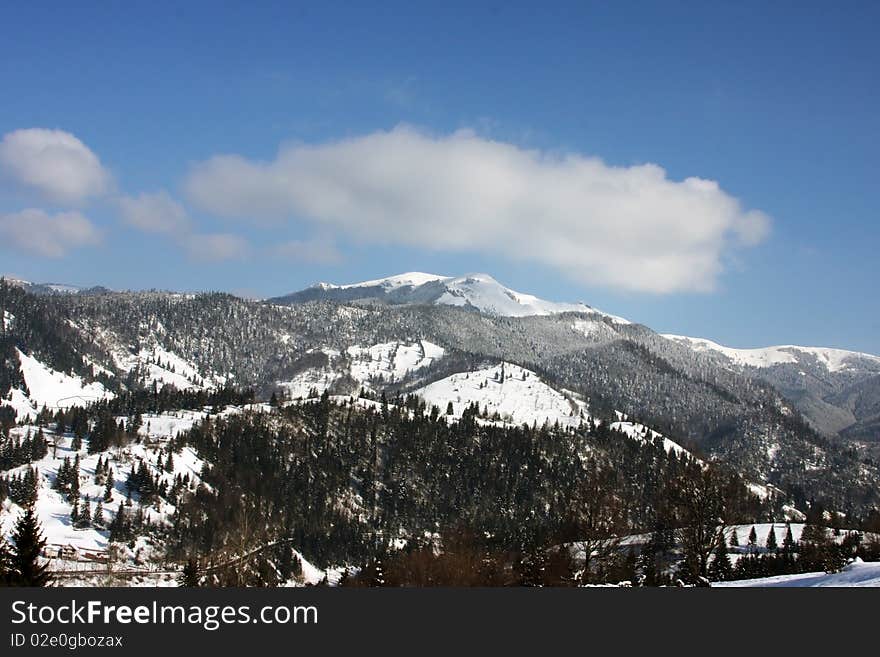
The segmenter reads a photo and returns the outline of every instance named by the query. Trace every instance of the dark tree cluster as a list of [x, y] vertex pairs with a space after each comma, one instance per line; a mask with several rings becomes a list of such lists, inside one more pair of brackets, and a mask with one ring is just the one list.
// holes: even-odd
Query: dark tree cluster
[[[472, 571], [454, 561], [482, 563], [470, 576], [473, 583], [588, 583], [635, 577], [636, 555], [618, 548], [621, 536], [667, 524], [671, 529], [722, 513], [726, 521], [755, 521], [774, 512], [750, 492], [735, 474], [705, 467], [683, 453], [666, 452], [660, 440], [645, 444], [608, 429], [608, 422], [575, 430], [555, 427], [497, 426], [479, 421], [474, 407], [452, 424], [437, 408], [428, 409], [418, 397], [400, 397], [390, 401], [335, 404], [325, 395], [315, 401], [266, 412], [210, 418], [180, 437], [209, 464], [201, 475], [205, 485], [181, 497], [168, 538], [173, 551], [185, 560], [197, 555], [201, 564], [221, 564], [236, 560], [259, 546], [290, 539], [310, 560], [320, 564], [370, 565], [381, 559], [386, 577], [405, 583], [452, 581], [449, 572]], [[273, 549], [250, 559], [250, 583], [276, 583], [281, 555]], [[690, 506], [682, 500], [703, 486], [719, 496], [718, 505], [698, 510], [704, 499]], [[587, 555], [600, 554], [575, 568], [569, 548], [559, 549], [560, 544], [588, 544]], [[248, 568], [236, 567], [233, 580], [247, 576]], [[407, 546], [402, 553], [390, 549], [399, 539]], [[705, 575], [706, 559], [697, 556], [699, 571]]]

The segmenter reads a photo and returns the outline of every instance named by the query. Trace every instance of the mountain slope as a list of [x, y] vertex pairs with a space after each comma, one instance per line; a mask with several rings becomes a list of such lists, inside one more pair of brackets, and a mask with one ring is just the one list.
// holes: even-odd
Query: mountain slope
[[[552, 302], [507, 288], [487, 274], [471, 274], [459, 277], [448, 277], [418, 272], [411, 272], [405, 274], [353, 284], [339, 285], [320, 283], [308, 289], [269, 301], [282, 305], [318, 300], [348, 301], [371, 299], [393, 304], [425, 304], [459, 306], [498, 316], [518, 317], [569, 312], [593, 313], [611, 317], [582, 303], [573, 304]], [[621, 323], [628, 323], [621, 318], [612, 318]]]
[[[436, 382], [498, 367], [501, 362], [529, 371], [553, 391], [581, 400], [594, 418], [614, 420], [615, 411], [626, 415], [630, 422], [645, 425], [701, 457], [722, 461], [755, 483], [772, 485], [788, 492], [797, 505], [819, 497], [835, 508], [862, 507], [878, 501], [879, 468], [833, 437], [822, 436], [805, 423], [794, 401], [757, 373], [779, 368], [744, 368], [720, 354], [658, 335], [645, 326], [629, 323], [590, 309], [518, 316], [478, 311], [474, 303], [486, 298], [469, 293], [467, 304], [425, 303], [363, 303], [359, 301], [312, 300], [286, 305], [246, 300], [224, 294], [187, 295], [158, 292], [36, 296], [8, 287], [2, 310], [14, 319], [4, 324], [11, 355], [3, 393], [24, 388], [16, 348], [54, 370], [81, 377], [87, 384], [97, 379], [111, 392], [172, 384], [176, 387], [232, 385], [240, 389], [251, 388], [266, 401], [274, 391], [295, 399], [328, 389], [333, 394], [356, 395], [363, 389], [372, 396], [423, 391]], [[443, 283], [441, 299], [448, 279], [409, 275], [381, 281], [364, 289], [412, 290]], [[844, 413], [873, 413], [868, 392], [858, 388], [847, 399], [828, 398]], [[512, 408], [539, 408], [545, 396], [525, 386]], [[453, 392], [449, 389], [432, 401], [444, 412]], [[823, 366], [824, 375], [835, 380], [852, 374], [848, 368], [831, 373]], [[475, 279], [478, 292], [486, 285], [498, 292], [498, 284]], [[543, 416], [564, 419], [569, 409]]]
[[[869, 354], [838, 349], [788, 345], [757, 349], [736, 349], [723, 346], [709, 340], [671, 335], [665, 337], [698, 353], [714, 359], [723, 366], [734, 368], [768, 382], [785, 396], [808, 420], [817, 430], [826, 435], [840, 435], [872, 445], [880, 441], [877, 423], [880, 416], [880, 357]], [[880, 450], [871, 450], [879, 455]]]
[[838, 373], [846, 370], [880, 372], [880, 357], [869, 354], [832, 348], [810, 347], [787, 345], [753, 349], [739, 349], [726, 347], [706, 339], [667, 334], [663, 336], [687, 345], [697, 351], [718, 353], [737, 365], [758, 368], [766, 368], [786, 364], [793, 364], [811, 367], [821, 367], [830, 373]]

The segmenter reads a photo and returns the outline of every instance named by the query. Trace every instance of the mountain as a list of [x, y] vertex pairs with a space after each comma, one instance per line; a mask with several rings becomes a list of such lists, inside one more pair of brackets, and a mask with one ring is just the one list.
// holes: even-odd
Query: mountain
[[[221, 564], [253, 549], [266, 557], [247, 568], [220, 573], [214, 583], [264, 582], [275, 566], [298, 555], [312, 582], [341, 578], [340, 563], [364, 567], [375, 554], [374, 536], [385, 536], [396, 545], [445, 535], [464, 524], [494, 543], [480, 548], [514, 555], [525, 543], [577, 540], [581, 510], [597, 495], [617, 513], [617, 534], [650, 532], [661, 522], [687, 522], [682, 495], [710, 475], [724, 491], [724, 520], [744, 524], [795, 521], [837, 511], [855, 526], [869, 522], [880, 503], [880, 467], [870, 448], [880, 422], [876, 358], [789, 346], [744, 353], [700, 340], [667, 336], [580, 304], [555, 304], [509, 290], [487, 275], [447, 277], [407, 274], [358, 284], [308, 288], [309, 299], [257, 301], [220, 293], [127, 292], [34, 294], [25, 286], [0, 281], [0, 533], [7, 532], [21, 505], [33, 502], [51, 542], [101, 556], [114, 552], [134, 574], [145, 559], [186, 560], [192, 553]], [[71, 513], [101, 499], [107, 523], [71, 521]], [[820, 382], [829, 389], [811, 403], [785, 377]], [[838, 433], [820, 432], [812, 418], [836, 418], [846, 427]]]
[[672, 335], [665, 337], [698, 353], [714, 359], [721, 365], [767, 381], [793, 404], [817, 430], [826, 435], [840, 435], [867, 446], [875, 455], [880, 453], [880, 356], [838, 349], [789, 345], [755, 349], [736, 349], [723, 346], [709, 340]]
[[[38, 360], [46, 368], [90, 384], [99, 382], [110, 395], [138, 389], [161, 390], [167, 386], [196, 392], [229, 386], [253, 390], [260, 400], [276, 393], [290, 400], [321, 394], [378, 396], [417, 393], [444, 411], [451, 400], [457, 416], [465, 403], [540, 426], [545, 421], [571, 427], [571, 413], [615, 422], [619, 414], [704, 458], [726, 463], [755, 484], [785, 490], [793, 507], [819, 497], [837, 508], [861, 507], [878, 496], [880, 474], [868, 451], [852, 452], [851, 445], [868, 445], [870, 437], [820, 433], [787, 388], [777, 387], [760, 369], [738, 365], [722, 354], [660, 335], [647, 328], [579, 304], [555, 304], [509, 290], [488, 276], [443, 277], [426, 274], [409, 274], [346, 286], [319, 285], [305, 291], [312, 299], [260, 302], [217, 293], [193, 295], [151, 291], [37, 296], [13, 286], [0, 286], [0, 306], [4, 310], [5, 360], [0, 357], [0, 399], [6, 407], [38, 409], [53, 396], [29, 381], [20, 355]], [[860, 413], [868, 433], [878, 405], [870, 381], [860, 378], [822, 406], [830, 412]], [[478, 372], [495, 372], [501, 366], [526, 370], [527, 386], [513, 379], [499, 389]], [[851, 376], [848, 367], [829, 372], [828, 377]], [[484, 388], [472, 385], [481, 375]]]
[[791, 364], [809, 368], [820, 367], [832, 374], [844, 371], [858, 372], [863, 371], [880, 372], [880, 357], [864, 353], [831, 348], [809, 347], [790, 345], [751, 349], [739, 349], [726, 347], [706, 339], [667, 334], [663, 337], [686, 344], [697, 351], [718, 353], [736, 365], [757, 368], [769, 368], [774, 366]]
[[457, 306], [497, 316], [520, 317], [572, 312], [595, 314], [608, 317], [619, 323], [628, 323], [626, 320], [608, 315], [581, 303], [560, 303], [543, 300], [529, 294], [518, 292], [504, 286], [488, 274], [476, 273], [458, 277], [450, 277], [418, 272], [411, 272], [386, 278], [345, 285], [319, 283], [307, 289], [269, 300], [273, 303], [284, 305], [320, 300], [349, 302], [368, 299], [391, 304], [421, 304]]
[[2, 278], [9, 284], [16, 286], [32, 294], [41, 295], [68, 294], [99, 294], [112, 291], [102, 286], [96, 286], [86, 287], [61, 283], [36, 283], [14, 277], [6, 276]]
[[[789, 345], [754, 349], [733, 349], [705, 339], [665, 334], [663, 337], [684, 348], [692, 362], [710, 362], [717, 367], [767, 382], [803, 415], [812, 427], [823, 435], [846, 437], [875, 456], [880, 456], [880, 357], [846, 350]], [[547, 301], [507, 288], [487, 274], [470, 274], [459, 278], [418, 272], [411, 272], [386, 278], [342, 285], [319, 283], [304, 290], [270, 300], [274, 304], [289, 305], [315, 301], [362, 304], [379, 303], [391, 305], [451, 305], [497, 317], [525, 317], [577, 313], [584, 316], [573, 324], [592, 341], [613, 341], [625, 335], [618, 329], [631, 324], [628, 320], [599, 311], [583, 303], [560, 303]]]

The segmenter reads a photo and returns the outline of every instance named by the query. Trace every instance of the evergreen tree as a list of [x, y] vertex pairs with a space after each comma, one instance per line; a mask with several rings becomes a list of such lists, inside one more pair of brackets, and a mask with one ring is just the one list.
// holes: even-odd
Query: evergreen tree
[[754, 553], [757, 551], [757, 535], [756, 530], [754, 526], [752, 526], [749, 534], [748, 541], [748, 546], [749, 552]]
[[94, 514], [92, 520], [92, 524], [97, 528], [103, 528], [105, 520], [103, 510], [103, 502], [99, 499], [95, 508]]
[[733, 528], [729, 541], [729, 546], [734, 548], [739, 546], [739, 542], [738, 533], [736, 529], [737, 528]]
[[776, 537], [775, 532], [775, 528], [772, 524], [767, 538], [766, 545], [767, 549], [772, 552], [776, 551], [778, 546]]
[[11, 586], [14, 582], [14, 571], [12, 550], [2, 534], [0, 534], [0, 586]]
[[119, 509], [109, 527], [110, 532], [109, 539], [112, 542], [123, 542], [129, 539], [130, 535], [130, 528], [124, 506], [120, 505]]
[[733, 569], [724, 537], [723, 532], [719, 535], [716, 549], [713, 553], [713, 559], [709, 567], [709, 578], [714, 581], [723, 581], [730, 580], [733, 575]]
[[200, 581], [197, 561], [193, 558], [190, 558], [184, 566], [178, 579], [179, 586], [184, 587], [199, 587]]
[[48, 563], [42, 564], [38, 560], [46, 543], [38, 520], [32, 506], [27, 506], [16, 522], [12, 536], [14, 546], [12, 553], [13, 576], [16, 584], [22, 586], [42, 587], [47, 585], [50, 581], [50, 576], [47, 571]]
[[790, 554], [796, 551], [796, 544], [794, 540], [790, 523], [786, 523], [787, 527], [786, 534], [783, 540], [783, 550], [786, 554]]
[[87, 497], [78, 518], [80, 528], [87, 528], [91, 526], [92, 520], [90, 501]]

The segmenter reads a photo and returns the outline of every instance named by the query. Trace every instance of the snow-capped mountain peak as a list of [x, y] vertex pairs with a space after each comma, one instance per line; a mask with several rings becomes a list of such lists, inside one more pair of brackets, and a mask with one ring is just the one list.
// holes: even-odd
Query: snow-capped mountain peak
[[397, 289], [403, 287], [417, 287], [431, 282], [450, 279], [450, 277], [422, 272], [409, 272], [379, 279], [365, 281], [358, 283], [343, 285], [331, 285], [331, 287], [342, 289], [346, 289], [366, 287], [381, 287], [387, 289]]
[[715, 352], [725, 357], [737, 365], [756, 368], [765, 368], [787, 364], [798, 364], [806, 359], [815, 361], [832, 373], [850, 369], [866, 364], [876, 364], [880, 370], [880, 357], [869, 354], [833, 348], [815, 347], [806, 347], [794, 345], [781, 345], [762, 348], [742, 349], [727, 347], [707, 339], [665, 334], [663, 337], [686, 345], [697, 352]]
[[533, 295], [516, 291], [503, 285], [487, 273], [470, 273], [463, 276], [453, 277], [420, 272], [408, 272], [398, 275], [356, 283], [340, 285], [327, 283], [319, 283], [305, 290], [272, 301], [283, 304], [322, 299], [348, 301], [367, 298], [378, 299], [391, 304], [420, 304], [460, 306], [492, 315], [518, 317], [573, 312], [597, 314], [607, 317], [616, 323], [629, 324], [627, 320], [601, 312], [583, 303], [562, 303], [545, 300]]

